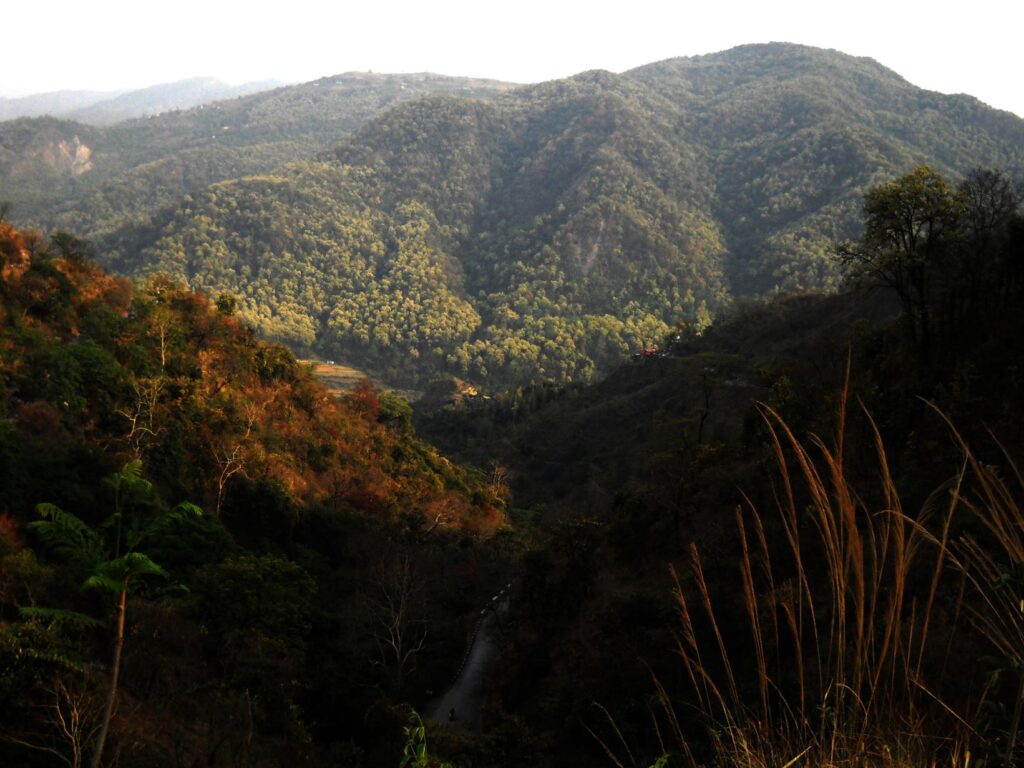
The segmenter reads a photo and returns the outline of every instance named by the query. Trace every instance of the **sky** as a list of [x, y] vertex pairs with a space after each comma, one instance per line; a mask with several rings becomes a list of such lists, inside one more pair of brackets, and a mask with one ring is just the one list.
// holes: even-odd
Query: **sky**
[[33, 31], [4, 35], [4, 65], [0, 70], [0, 95], [15, 96], [62, 89], [107, 90], [134, 88], [196, 76], [212, 76], [233, 84], [270, 78], [291, 84], [347, 71], [422, 72], [483, 77], [526, 83], [568, 76], [589, 69], [623, 70], [667, 58], [711, 53], [747, 43], [782, 41], [812, 45], [873, 58], [918, 86], [947, 93], [968, 93], [991, 105], [1024, 116], [1024, 89], [1021, 85], [1020, 33], [1024, 4], [1002, 0], [962, 2], [903, 0], [816, 0], [699, 0], [620, 0], [616, 2], [564, 0], [418, 0], [273, 0], [175, 0], [14, 1], [3, 9], [5, 29]]

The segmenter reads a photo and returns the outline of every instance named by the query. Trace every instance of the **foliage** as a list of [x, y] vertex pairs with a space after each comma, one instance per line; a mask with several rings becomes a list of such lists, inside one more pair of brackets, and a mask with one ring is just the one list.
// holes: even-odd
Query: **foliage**
[[[664, 355], [636, 359], [591, 387], [527, 388], [481, 403], [468, 400], [416, 418], [420, 431], [477, 463], [495, 460], [508, 468], [519, 520], [528, 519], [538, 530], [521, 566], [519, 608], [506, 670], [501, 674], [502, 705], [536, 738], [547, 739], [554, 764], [608, 760], [596, 733], [622, 765], [645, 765], [671, 751], [670, 764], [687, 764], [684, 740], [698, 765], [715, 765], [717, 743], [724, 764], [785, 764], [809, 748], [809, 763], [948, 764], [955, 749], [942, 736], [955, 735], [976, 761], [1002, 762], [1018, 726], [1019, 679], [1015, 665], [1019, 591], [1012, 535], [1004, 546], [997, 531], [1018, 531], [1021, 380], [1014, 362], [1024, 322], [1015, 270], [1021, 252], [1020, 215], [1000, 173], [980, 170], [948, 190], [954, 201], [980, 183], [999, 215], [961, 214], [955, 245], [930, 276], [928, 303], [934, 318], [934, 364], [923, 370], [898, 295], [879, 285], [831, 296], [795, 296], [738, 304], [700, 336], [681, 332], [663, 345]], [[847, 417], [844, 446], [804, 437], [830, 433], [845, 390], [850, 413], [871, 413], [874, 419]], [[690, 614], [692, 636], [672, 637], [681, 605], [670, 603], [673, 566]], [[969, 553], [991, 556], [999, 565], [975, 558], [966, 569], [982, 576], [975, 585], [953, 569]], [[920, 398], [932, 400], [960, 430], [956, 439]], [[803, 600], [802, 646], [796, 646], [787, 609], [798, 623]], [[711, 679], [692, 666], [698, 686], [678, 660], [684, 651]], [[681, 735], [658, 700], [670, 700]], [[690, 551], [698, 550], [706, 600]], [[941, 554], [950, 505], [956, 503], [945, 549]], [[757, 628], [745, 595], [753, 588]], [[721, 647], [733, 666], [734, 696]], [[606, 707], [621, 739], [594, 701]], [[792, 477], [776, 474], [783, 458]], [[843, 652], [834, 644], [844, 623]], [[1005, 441], [993, 447], [990, 431]]]
[[1019, 290], [1011, 224], [1020, 203], [1008, 175], [994, 170], [976, 169], [954, 190], [939, 173], [923, 166], [907, 175], [869, 190], [864, 199], [865, 232], [857, 242], [840, 244], [837, 251], [852, 284], [883, 287], [892, 290], [899, 298], [909, 343], [917, 352], [924, 375], [940, 353], [933, 337], [948, 339], [964, 327], [987, 320], [1005, 309], [1004, 300]]
[[[84, 258], [43, 239], [34, 253], [23, 234], [0, 222], [0, 485], [0, 734], [0, 762], [29, 766], [33, 757], [74, 761], [117, 758], [134, 764], [169, 765], [184, 755], [193, 762], [217, 753], [232, 762], [262, 764], [321, 759], [339, 739], [369, 753], [395, 735], [361, 731], [362, 714], [386, 696], [421, 703], [424, 687], [437, 686], [462, 653], [461, 625], [503, 574], [510, 554], [494, 537], [504, 526], [505, 497], [481, 472], [454, 464], [414, 436], [408, 403], [367, 385], [347, 398], [335, 399], [286, 348], [261, 342], [238, 318], [162, 276], [138, 285], [110, 277]], [[429, 625], [432, 644], [422, 652], [427, 662], [396, 691], [368, 652], [372, 639], [363, 635], [366, 575], [401, 543], [426, 595], [417, 617]], [[202, 502], [206, 515], [189, 503], [170, 507], [162, 499], [184, 497]], [[456, 589], [448, 579], [449, 566], [466, 574]]]
[[[161, 208], [221, 180], [267, 172], [284, 163], [305, 159], [327, 148], [392, 105], [430, 93], [454, 92], [484, 98], [509, 89], [508, 85], [494, 81], [423, 74], [391, 75], [348, 73], [300, 85], [264, 91], [247, 96], [102, 127], [48, 117], [0, 122], [0, 176], [19, 221], [40, 223], [47, 229], [58, 227], [94, 237], [128, 223], [134, 226], [147, 226]], [[77, 146], [87, 147], [93, 166], [85, 172], [73, 162]]]
[[[83, 174], [75, 184], [82, 190], [38, 220], [101, 236], [106, 262], [126, 274], [167, 272], [212, 295], [231, 291], [246, 322], [298, 351], [316, 350], [403, 383], [424, 383], [440, 372], [503, 388], [543, 381], [591, 381], [681, 321], [701, 328], [726, 306], [730, 296], [838, 288], [842, 271], [830, 256], [834, 239], [857, 236], [859, 194], [874, 183], [930, 159], [938, 171], [955, 177], [978, 165], [1024, 168], [1021, 121], [962, 96], [948, 97], [919, 90], [873, 62], [802, 46], [776, 44], [736, 48], [713, 56], [670, 60], [618, 75], [599, 71], [511, 91], [498, 84], [418, 76], [344, 76], [108, 130], [126, 170]], [[73, 125], [11, 123], [12, 162], [40, 151], [37, 145], [72, 140]], [[40, 209], [14, 196], [15, 210], [32, 219]]]
[[439, 768], [452, 768], [451, 763], [440, 763], [432, 760], [427, 753], [426, 734], [426, 728], [420, 716], [413, 709], [409, 717], [409, 725], [403, 727], [403, 731], [406, 736], [406, 743], [403, 748], [402, 760], [399, 764], [400, 768], [428, 768], [435, 765]]

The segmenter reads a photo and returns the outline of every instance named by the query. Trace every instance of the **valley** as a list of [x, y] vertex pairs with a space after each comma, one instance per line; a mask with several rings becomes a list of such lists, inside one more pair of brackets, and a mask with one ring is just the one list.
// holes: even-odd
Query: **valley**
[[21, 116], [0, 125], [0, 765], [25, 766], [440, 768], [606, 765], [635, 768], [1016, 766], [1024, 759], [1024, 507], [1021, 339], [1024, 323], [1024, 120], [971, 98], [924, 91], [873, 60], [803, 45], [768, 43], [524, 85], [478, 78], [353, 72], [120, 122]]

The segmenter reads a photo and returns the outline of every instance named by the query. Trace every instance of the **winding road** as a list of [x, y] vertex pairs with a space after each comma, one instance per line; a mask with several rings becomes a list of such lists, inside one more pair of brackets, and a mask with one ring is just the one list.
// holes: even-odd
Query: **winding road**
[[[485, 700], [484, 677], [489, 666], [498, 655], [503, 627], [509, 611], [510, 593], [509, 585], [498, 594], [481, 612], [481, 617], [459, 671], [449, 688], [438, 698], [429, 703], [426, 709], [426, 716], [438, 722], [476, 730], [480, 728], [482, 706]], [[450, 715], [454, 709], [454, 720]]]

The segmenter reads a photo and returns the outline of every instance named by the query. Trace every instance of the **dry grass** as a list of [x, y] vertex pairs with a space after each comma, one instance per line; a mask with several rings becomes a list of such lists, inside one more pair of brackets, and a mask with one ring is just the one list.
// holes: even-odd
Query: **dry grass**
[[[777, 519], [766, 517], [748, 501], [735, 512], [740, 544], [739, 573], [749, 632], [743, 658], [735, 658], [735, 643], [723, 633], [699, 551], [691, 545], [687, 589], [673, 571], [681, 630], [678, 649], [712, 747], [711, 764], [747, 768], [803, 766], [1012, 766], [1024, 699], [1024, 601], [1020, 582], [1007, 575], [1024, 564], [1024, 518], [1019, 501], [1024, 479], [1006, 450], [1001, 451], [1014, 485], [977, 459], [950, 422], [949, 429], [963, 456], [962, 469], [913, 514], [903, 509], [879, 430], [865, 409], [860, 408], [873, 436], [879, 484], [871, 507], [853, 489], [845, 471], [848, 383], [840, 400], [835, 438], [831, 445], [814, 436], [806, 448], [774, 409], [760, 406], [780, 472], [776, 497]], [[958, 595], [952, 620], [948, 609], [941, 613], [947, 638], [961, 615], [966, 617], [965, 633], [973, 628], [1022, 679], [1003, 740], [986, 746], [971, 726], [983, 689], [973, 702], [947, 702], [924, 676], [943, 667], [950, 647], [933, 647], [939, 594]], [[682, 726], [692, 719], [655, 680], [663, 711], [658, 734], [671, 733], [669, 752], [681, 755], [684, 763], [696, 766]], [[972, 515], [986, 530], [985, 544], [966, 536], [950, 541], [955, 516]], [[782, 547], [769, 545], [769, 534], [779, 532]], [[972, 758], [971, 747], [987, 752], [987, 759]]]

